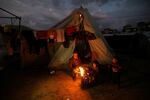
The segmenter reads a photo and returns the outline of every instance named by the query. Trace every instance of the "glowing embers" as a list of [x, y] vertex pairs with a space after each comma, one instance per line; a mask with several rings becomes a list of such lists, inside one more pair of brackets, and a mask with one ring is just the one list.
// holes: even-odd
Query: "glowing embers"
[[81, 66], [78, 66], [80, 67], [76, 67], [74, 70], [75, 75], [76, 73], [76, 77], [80, 76], [83, 77], [85, 73], [85, 69]]

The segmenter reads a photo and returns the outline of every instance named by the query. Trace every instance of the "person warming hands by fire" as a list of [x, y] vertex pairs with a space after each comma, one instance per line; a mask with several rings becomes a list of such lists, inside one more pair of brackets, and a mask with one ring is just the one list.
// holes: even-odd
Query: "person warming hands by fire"
[[72, 73], [72, 77], [74, 81], [76, 78], [76, 76], [75, 69], [81, 65], [81, 61], [78, 55], [78, 52], [76, 51], [74, 51], [72, 58], [69, 59], [69, 66]]

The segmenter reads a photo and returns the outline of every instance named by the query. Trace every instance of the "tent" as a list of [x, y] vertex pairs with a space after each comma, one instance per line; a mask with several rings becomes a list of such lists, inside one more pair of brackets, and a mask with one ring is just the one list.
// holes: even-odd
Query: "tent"
[[[97, 29], [96, 29], [94, 24], [92, 21], [91, 15], [90, 14], [86, 8], [81, 7], [79, 8], [74, 10], [71, 14], [61, 21], [52, 27], [50, 30], [53, 29], [57, 30], [62, 29], [64, 29], [64, 35], [68, 33], [68, 36], [73, 34], [69, 34], [71, 33], [78, 34], [79, 37], [82, 33], [82, 38], [78, 37], [74, 38], [76, 39], [70, 39], [72, 40], [67, 43], [69, 44], [67, 48], [63, 45], [63, 43], [61, 44], [53, 56], [53, 57], [50, 62], [48, 66], [51, 67], [55, 67], [59, 68], [59, 66], [65, 66], [65, 64], [67, 64], [69, 60], [72, 56], [73, 52], [76, 48], [77, 47], [76, 40], [80, 38], [81, 42], [78, 42], [82, 44], [78, 46], [81, 48], [83, 48], [83, 50], [80, 51], [82, 52], [77, 52], [81, 54], [87, 51], [85, 50], [84, 50], [85, 45], [83, 44], [87, 43], [91, 54], [91, 60], [96, 60], [101, 64], [105, 65], [106, 64], [110, 64], [112, 59], [112, 54], [110, 49], [107, 43], [102, 35], [100, 33], [100, 37], [99, 37], [95, 34], [99, 33]], [[62, 34], [62, 33], [63, 32], [59, 33]], [[87, 54], [86, 56], [88, 56]], [[83, 42], [85, 43], [82, 43]]]

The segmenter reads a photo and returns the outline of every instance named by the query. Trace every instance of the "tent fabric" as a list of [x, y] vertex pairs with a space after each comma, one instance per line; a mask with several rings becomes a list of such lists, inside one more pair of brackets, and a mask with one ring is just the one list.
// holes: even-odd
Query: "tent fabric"
[[84, 31], [88, 32], [89, 33], [93, 33], [94, 35], [99, 34], [100, 37], [103, 41], [109, 50], [111, 50], [110, 46], [108, 44], [102, 35], [102, 34], [99, 33], [99, 29], [98, 29], [96, 24], [94, 24], [94, 20], [93, 22], [92, 17], [88, 11], [88, 9], [86, 8], [80, 7], [80, 8], [73, 10], [69, 16], [68, 16], [58, 23], [51, 28], [49, 29], [56, 29], [63, 28], [65, 29], [69, 27], [76, 27], [77, 30], [79, 30], [80, 25], [81, 21], [78, 19], [80, 19], [80, 15], [82, 15], [84, 17], [83, 21]]
[[75, 47], [75, 41], [73, 41], [72, 43], [71, 41], [69, 48], [64, 48], [64, 47], [62, 44], [57, 51], [52, 59], [49, 64], [49, 67], [55, 67], [56, 68], [62, 65], [67, 63], [71, 57]]
[[84, 26], [84, 30], [89, 32], [92, 33], [96, 33], [96, 31], [93, 26], [92, 23], [91, 18], [90, 20], [90, 15], [87, 9], [82, 8], [76, 9], [70, 14], [70, 15], [60, 22], [51, 28], [56, 28], [56, 29], [60, 28], [64, 28], [74, 26], [75, 27], [79, 27], [80, 23], [81, 23], [80, 19], [80, 15], [84, 16], [83, 24]]
[[111, 63], [112, 56], [108, 50], [103, 42], [100, 38], [98, 38], [94, 40], [90, 40], [88, 41], [91, 49], [92, 55], [92, 59], [93, 61], [96, 60], [101, 64], [106, 64]]
[[[68, 27], [72, 27], [81, 28], [81, 23], [82, 25], [84, 30], [82, 30], [82, 32], [85, 31], [88, 35], [85, 35], [87, 40], [87, 39], [90, 46], [89, 47], [92, 53], [92, 59], [97, 61], [102, 64], [110, 64], [112, 59], [112, 55], [109, 46], [103, 36], [100, 33], [100, 38], [99, 38], [95, 35], [100, 32], [98, 30], [96, 27], [93, 22], [91, 18], [91, 16], [87, 9], [82, 7], [77, 9], [76, 9], [67, 17], [61, 21], [57, 24], [52, 27], [52, 29], [67, 29]], [[70, 48], [64, 48], [62, 44], [56, 53], [53, 59], [50, 61], [49, 66], [57, 65], [58, 66], [62, 64], [67, 63], [67, 62], [72, 55], [74, 50], [74, 48], [76, 45], [77, 44], [72, 44], [68, 47]], [[88, 39], [89, 36], [92, 39]], [[93, 34], [91, 35], [88, 34]], [[81, 32], [81, 29], [80, 30]]]
[[92, 27], [91, 21], [89, 17], [89, 13], [88, 13], [87, 9], [80, 8], [78, 9], [73, 11], [72, 16], [72, 21], [67, 25], [70, 26], [79, 26], [81, 22], [79, 19], [80, 19], [80, 15], [84, 16], [83, 22], [84, 28], [84, 30], [89, 32], [92, 33], [96, 33], [93, 26]]

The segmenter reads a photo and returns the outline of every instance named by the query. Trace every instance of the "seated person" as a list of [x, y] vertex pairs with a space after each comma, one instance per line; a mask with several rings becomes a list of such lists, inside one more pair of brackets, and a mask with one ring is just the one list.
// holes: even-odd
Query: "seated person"
[[97, 61], [93, 61], [92, 63], [92, 67], [93, 71], [97, 74], [99, 73], [99, 67], [98, 69], [99, 65]]
[[93, 80], [94, 83], [97, 82], [99, 74], [99, 63], [97, 61], [93, 61], [92, 63], [91, 70], [92, 74], [91, 74], [94, 79]]
[[74, 69], [80, 66], [81, 65], [81, 61], [79, 57], [78, 58], [78, 53], [76, 51], [73, 53], [73, 57], [69, 59], [69, 67], [71, 70], [73, 74], [72, 75], [74, 81], [76, 77], [76, 73], [74, 73]]

